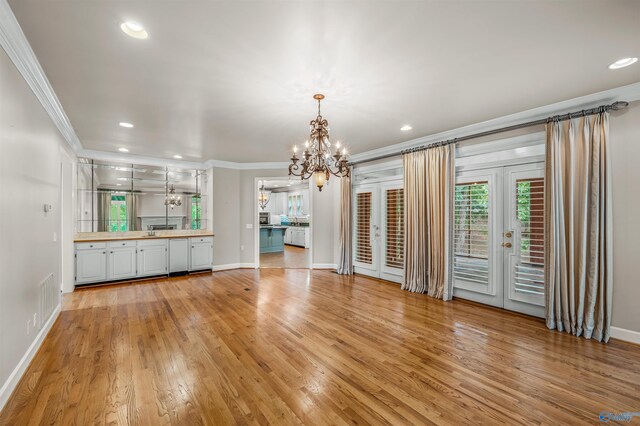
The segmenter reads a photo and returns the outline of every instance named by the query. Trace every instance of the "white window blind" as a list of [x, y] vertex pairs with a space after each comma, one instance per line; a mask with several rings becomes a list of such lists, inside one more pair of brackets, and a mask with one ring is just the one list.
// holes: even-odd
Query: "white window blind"
[[520, 225], [520, 260], [515, 267], [515, 291], [535, 295], [544, 295], [544, 178], [539, 178], [516, 180], [516, 208], [517, 218]]
[[386, 196], [385, 239], [386, 237], [385, 260], [385, 265], [388, 267], [402, 269], [404, 261], [404, 192], [402, 188], [396, 189], [387, 189], [385, 192]]
[[371, 223], [372, 207], [371, 203], [372, 199], [372, 192], [360, 192], [356, 194], [356, 219], [355, 223], [356, 249], [355, 261], [367, 264], [372, 264], [371, 230]]
[[488, 285], [489, 271], [488, 255], [489, 251], [489, 186], [487, 181], [467, 183], [457, 184], [455, 190], [455, 217], [454, 240], [454, 278], [458, 279]]

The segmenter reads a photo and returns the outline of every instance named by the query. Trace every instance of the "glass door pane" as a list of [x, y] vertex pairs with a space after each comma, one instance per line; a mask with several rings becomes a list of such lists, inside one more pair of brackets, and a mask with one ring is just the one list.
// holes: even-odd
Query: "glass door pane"
[[387, 183], [381, 185], [382, 197], [382, 229], [380, 233], [382, 240], [381, 254], [382, 256], [381, 278], [397, 282], [401, 282], [403, 278], [404, 258], [404, 234], [405, 230], [404, 221], [404, 191], [401, 183]]
[[501, 229], [502, 208], [501, 180], [502, 168], [489, 169], [459, 173], [456, 181], [454, 205], [454, 296], [500, 307], [503, 307], [502, 292], [503, 287], [501, 282], [502, 258], [496, 255], [498, 248], [496, 247]]

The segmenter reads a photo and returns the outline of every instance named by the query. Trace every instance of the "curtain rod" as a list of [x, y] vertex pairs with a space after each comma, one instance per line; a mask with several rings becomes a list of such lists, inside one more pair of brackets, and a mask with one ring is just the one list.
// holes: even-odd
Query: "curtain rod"
[[414, 152], [467, 140], [474, 139], [482, 137], [506, 132], [539, 125], [554, 121], [563, 121], [578, 117], [592, 115], [609, 111], [616, 111], [624, 109], [628, 107], [629, 103], [625, 101], [617, 101], [611, 104], [588, 109], [584, 109], [580, 111], [566, 113], [536, 120], [513, 125], [486, 131], [451, 139], [440, 141], [402, 150], [395, 152], [359, 161], [350, 162], [349, 165], [355, 165], [370, 162], [400, 155], [407, 153]]

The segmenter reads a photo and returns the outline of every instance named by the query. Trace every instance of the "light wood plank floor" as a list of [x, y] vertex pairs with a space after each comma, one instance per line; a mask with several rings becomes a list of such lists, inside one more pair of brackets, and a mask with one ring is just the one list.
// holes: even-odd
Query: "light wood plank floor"
[[266, 253], [260, 254], [260, 268], [310, 268], [309, 250], [302, 247], [288, 245], [284, 245], [285, 249], [284, 252], [274, 253]]
[[460, 301], [444, 302], [402, 291], [396, 285], [363, 277], [347, 278], [325, 271], [267, 269], [230, 271], [81, 290], [65, 297], [62, 313], [1, 415], [1, 425], [46, 424], [300, 424], [595, 424], [600, 412], [640, 411], [640, 347], [614, 340], [607, 345], [547, 330], [540, 320]]

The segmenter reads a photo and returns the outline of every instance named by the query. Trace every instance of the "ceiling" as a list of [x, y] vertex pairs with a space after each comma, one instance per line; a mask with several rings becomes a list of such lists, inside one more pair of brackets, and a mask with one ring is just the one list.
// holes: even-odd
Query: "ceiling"
[[[323, 116], [329, 120], [333, 139], [344, 142], [353, 154], [572, 98], [640, 81], [640, 64], [613, 71], [607, 65], [623, 57], [640, 56], [640, 2], [636, 1], [400, 1], [386, 2], [164, 1], [8, 0], [85, 149], [114, 152], [124, 146], [133, 154], [167, 158], [179, 153], [185, 160], [202, 161], [211, 159], [241, 162], [288, 161], [290, 147], [308, 136], [308, 123], [316, 114], [313, 93], [324, 92]], [[149, 33], [147, 41], [130, 38], [118, 28], [125, 19], [141, 22]], [[122, 121], [135, 124], [131, 130], [117, 126]], [[414, 126], [410, 132], [399, 131], [405, 123]]]

